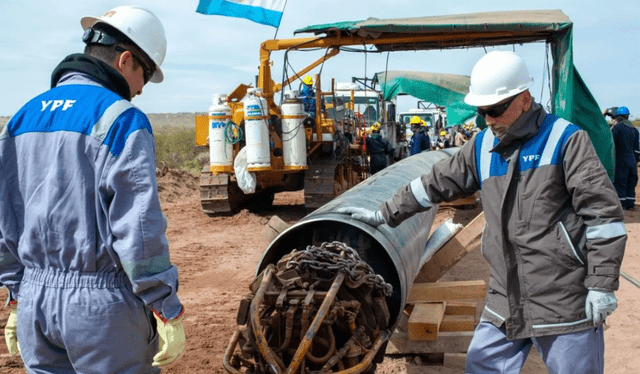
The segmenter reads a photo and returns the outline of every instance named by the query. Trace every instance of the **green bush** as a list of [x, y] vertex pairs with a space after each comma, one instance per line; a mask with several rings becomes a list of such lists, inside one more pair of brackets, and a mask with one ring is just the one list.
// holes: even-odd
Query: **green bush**
[[175, 168], [184, 170], [193, 175], [198, 175], [207, 159], [203, 154], [209, 151], [204, 148], [195, 146], [195, 129], [182, 128], [174, 129], [167, 129], [165, 128], [161, 131], [154, 133], [156, 148], [156, 165], [160, 168]]

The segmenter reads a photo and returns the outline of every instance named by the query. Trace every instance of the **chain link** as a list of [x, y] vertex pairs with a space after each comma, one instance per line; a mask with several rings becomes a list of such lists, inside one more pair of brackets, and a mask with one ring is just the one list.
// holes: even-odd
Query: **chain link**
[[330, 243], [324, 242], [319, 247], [310, 245], [304, 250], [294, 252], [286, 265], [286, 269], [294, 269], [298, 272], [307, 273], [311, 270], [336, 273], [343, 272], [348, 276], [344, 284], [351, 288], [356, 288], [366, 283], [372, 286], [374, 290], [386, 297], [390, 296], [393, 290], [392, 285], [385, 282], [383, 278], [375, 273], [370, 265], [362, 261], [357, 251], [343, 243], [335, 241]]

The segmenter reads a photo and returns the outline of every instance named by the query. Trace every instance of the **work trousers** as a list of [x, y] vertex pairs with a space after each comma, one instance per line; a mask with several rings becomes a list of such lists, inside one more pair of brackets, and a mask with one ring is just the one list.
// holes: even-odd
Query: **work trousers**
[[124, 273], [96, 273], [62, 272], [49, 268], [44, 270], [26, 268], [18, 297], [18, 339], [23, 360], [28, 373], [33, 374], [100, 373], [157, 373], [161, 370], [152, 366], [153, 357], [158, 350], [158, 339], [154, 318], [151, 312], [132, 291]]
[[482, 319], [475, 332], [466, 357], [466, 374], [519, 374], [533, 344], [545, 363], [550, 374], [602, 374], [604, 370], [604, 342], [603, 327], [595, 328], [566, 334], [511, 340], [507, 340], [504, 329], [499, 328]]
[[636, 164], [630, 165], [624, 165], [617, 162], [615, 172], [614, 185], [623, 209], [627, 209], [634, 208], [636, 194], [635, 190], [638, 182], [638, 173]]

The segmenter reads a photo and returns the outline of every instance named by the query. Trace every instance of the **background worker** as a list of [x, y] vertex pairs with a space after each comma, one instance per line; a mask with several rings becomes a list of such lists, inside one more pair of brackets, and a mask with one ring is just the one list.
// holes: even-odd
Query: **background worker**
[[376, 211], [353, 207], [340, 208], [339, 212], [375, 226], [386, 223], [393, 228], [412, 215], [432, 208], [440, 203], [471, 195], [480, 189], [486, 223], [483, 233], [481, 250], [490, 267], [490, 278], [485, 307], [466, 356], [466, 373], [519, 373], [533, 345], [537, 348], [550, 373], [602, 373], [604, 369], [604, 348], [603, 321], [618, 307], [614, 292], [618, 288], [620, 267], [627, 238], [623, 212], [613, 186], [586, 132], [565, 120], [547, 112], [534, 101], [528, 89], [532, 81], [523, 60], [513, 52], [493, 51], [483, 56], [472, 69], [470, 90], [465, 99], [465, 103], [477, 107], [478, 115], [483, 116], [488, 127], [451, 157], [434, 165], [431, 171], [402, 188]]
[[412, 130], [413, 134], [410, 140], [410, 155], [414, 155], [421, 152], [425, 151], [429, 151], [431, 146], [430, 139], [427, 130], [427, 123], [418, 116], [414, 116], [410, 119], [410, 123]]
[[388, 141], [381, 136], [380, 132], [381, 126], [379, 122], [375, 122], [371, 127], [372, 133], [366, 137], [366, 144], [367, 152], [370, 156], [370, 174], [372, 175], [385, 168], [388, 164], [388, 156], [393, 154], [393, 149]]
[[28, 373], [153, 373], [181, 356], [186, 345], [182, 322], [184, 309], [178, 298], [178, 270], [170, 262], [165, 220], [158, 197], [155, 170], [154, 140], [148, 119], [131, 101], [149, 81], [159, 83], [163, 81], [162, 63], [167, 49], [164, 29], [159, 19], [148, 10], [131, 6], [115, 7], [100, 17], [83, 17], [80, 22], [84, 30], [85, 53], [68, 55], [53, 71], [50, 90], [29, 101], [10, 120], [0, 135], [0, 283], [9, 289], [9, 303], [17, 306], [7, 324], [6, 337], [12, 354], [17, 354], [18, 344]]
[[614, 185], [622, 206], [626, 210], [633, 210], [635, 206], [635, 191], [638, 180], [638, 172], [637, 163], [640, 159], [640, 153], [639, 132], [629, 120], [629, 111], [627, 107], [622, 106], [617, 108], [614, 121], [615, 123], [612, 128], [612, 134], [615, 146], [616, 159]]
[[298, 96], [302, 101], [304, 106], [304, 110], [310, 118], [315, 119], [316, 115], [316, 98], [315, 91], [313, 87], [313, 81], [312, 77], [307, 75], [302, 80], [302, 87]]
[[437, 150], [448, 148], [450, 147], [450, 141], [449, 141], [447, 132], [444, 130], [442, 130], [439, 135], [436, 147]]
[[610, 118], [606, 121], [609, 123], [610, 128], [611, 128], [617, 123], [615, 119], [616, 118], [616, 114], [618, 107], [610, 107], [605, 110], [603, 114], [605, 116], [605, 120], [607, 116], [608, 117]]
[[456, 132], [455, 140], [454, 145], [455, 143], [455, 146], [459, 147], [465, 144], [469, 140], [466, 136], [465, 133], [465, 129], [461, 126], [459, 126]]

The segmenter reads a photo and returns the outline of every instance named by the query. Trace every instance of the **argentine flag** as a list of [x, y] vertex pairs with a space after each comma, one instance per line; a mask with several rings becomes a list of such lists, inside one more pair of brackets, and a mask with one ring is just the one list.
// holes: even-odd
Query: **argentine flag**
[[199, 0], [199, 4], [196, 12], [208, 15], [221, 15], [225, 16], [245, 18], [253, 21], [259, 23], [272, 26], [278, 28], [280, 23], [286, 0]]

